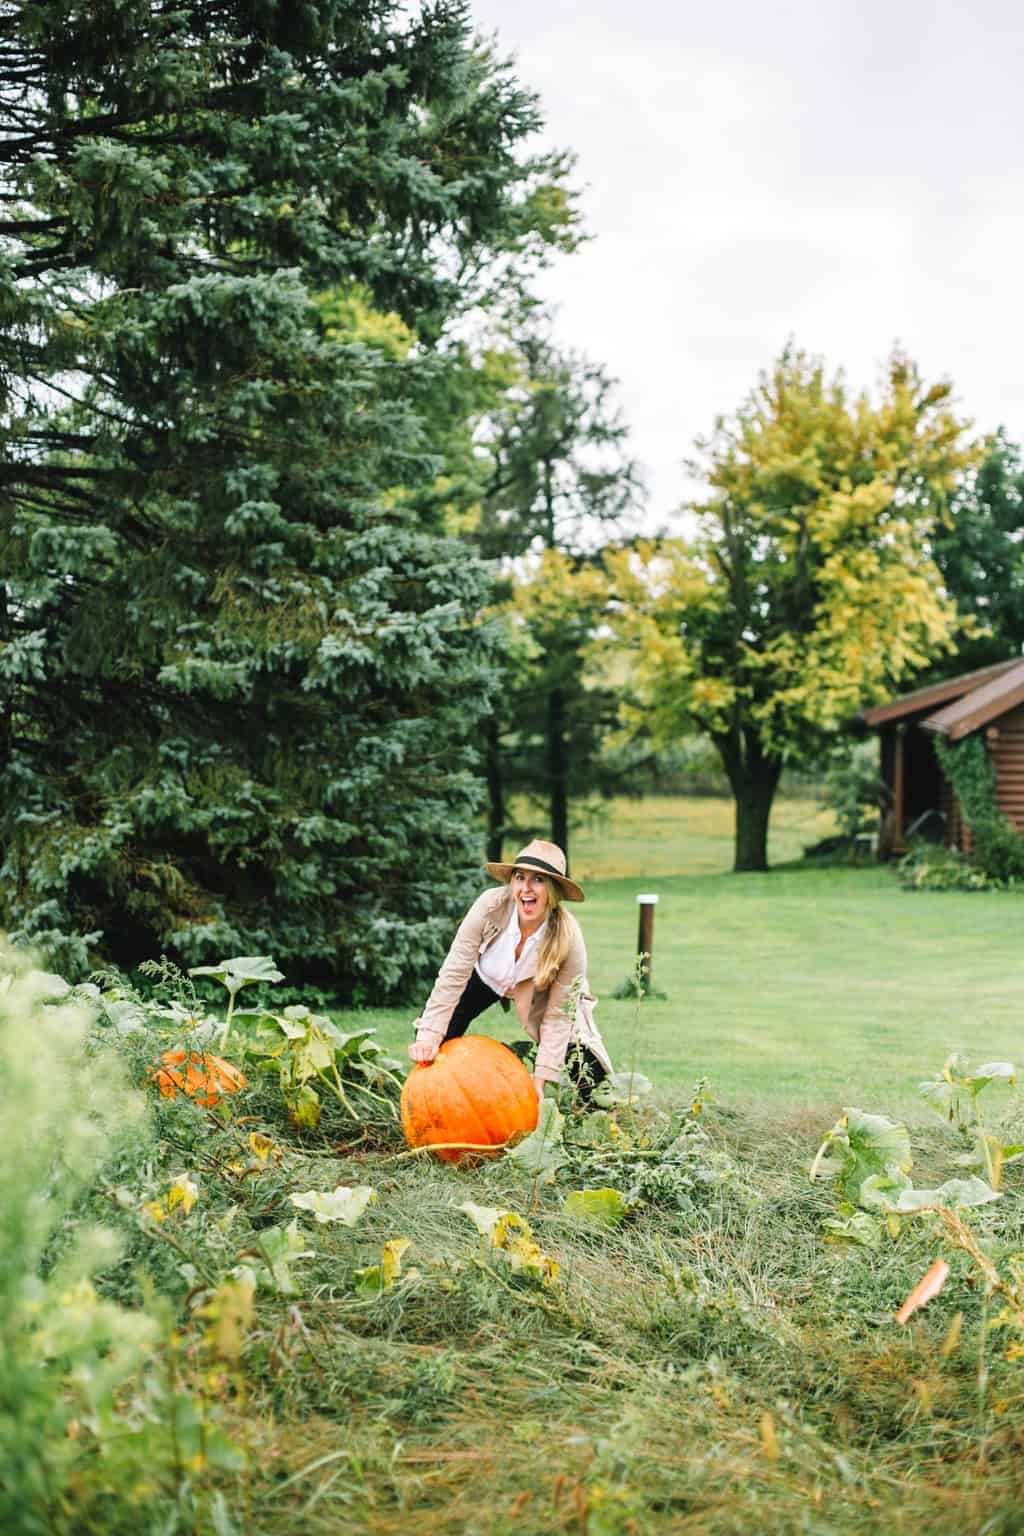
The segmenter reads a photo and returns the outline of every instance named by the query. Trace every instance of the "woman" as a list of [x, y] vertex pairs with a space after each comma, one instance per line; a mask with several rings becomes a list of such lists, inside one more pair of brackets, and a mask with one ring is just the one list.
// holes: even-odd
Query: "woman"
[[[591, 1014], [597, 1001], [586, 993], [586, 950], [578, 923], [563, 907], [563, 901], [584, 901], [584, 891], [565, 874], [566, 860], [563, 851], [553, 843], [533, 839], [511, 863], [486, 863], [486, 869], [504, 885], [479, 896], [461, 923], [420, 1018], [415, 1022], [416, 1038], [408, 1049], [413, 1062], [433, 1061], [443, 1041], [463, 1034], [470, 1023], [493, 1003], [514, 1004], [524, 1029], [537, 1044], [533, 1080], [540, 1097], [546, 1082], [560, 1082], [564, 1066], [582, 1103], [613, 1068]], [[571, 987], [578, 976], [582, 989], [573, 1019], [565, 1007]]]

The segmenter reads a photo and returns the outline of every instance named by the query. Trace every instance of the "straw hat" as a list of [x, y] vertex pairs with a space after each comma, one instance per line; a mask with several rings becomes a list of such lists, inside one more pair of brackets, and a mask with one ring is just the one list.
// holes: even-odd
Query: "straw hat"
[[556, 882], [567, 899], [582, 902], [585, 898], [582, 889], [566, 875], [566, 858], [564, 852], [555, 844], [544, 840], [534, 839], [524, 847], [512, 863], [486, 862], [485, 867], [492, 876], [505, 883], [510, 882], [514, 870], [538, 871]]

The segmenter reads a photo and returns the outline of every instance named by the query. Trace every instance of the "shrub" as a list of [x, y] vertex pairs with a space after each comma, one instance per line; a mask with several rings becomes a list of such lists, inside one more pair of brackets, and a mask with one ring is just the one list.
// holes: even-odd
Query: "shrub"
[[825, 806], [832, 810], [841, 833], [848, 839], [853, 839], [859, 832], [877, 829], [880, 801], [886, 790], [879, 774], [877, 742], [872, 739], [858, 742], [845, 741], [835, 748], [829, 759], [825, 773], [823, 798]]
[[118, 1420], [118, 1393], [154, 1347], [159, 1327], [146, 1313], [126, 1309], [98, 1294], [94, 1277], [117, 1258], [118, 1240], [108, 1227], [73, 1223], [73, 1209], [93, 1184], [104, 1160], [138, 1125], [145, 1113], [142, 1097], [127, 1088], [116, 1057], [110, 1051], [89, 1057], [87, 1049], [88, 1012], [79, 1005], [54, 1002], [68, 988], [58, 978], [33, 970], [25, 959], [0, 951], [0, 1121], [4, 1126], [4, 1154], [0, 1162], [0, 1465], [0, 1528], [9, 1536], [32, 1536], [71, 1528], [70, 1488], [80, 1502], [89, 1468], [105, 1440], [125, 1428]]
[[951, 890], [978, 890], [998, 888], [999, 882], [956, 850], [943, 845], [921, 842], [913, 844], [897, 866], [901, 883], [910, 889], [934, 891]]
[[1024, 839], [996, 804], [994, 772], [981, 737], [975, 734], [954, 745], [936, 737], [936, 752], [943, 770], [953, 786], [973, 835], [972, 862], [994, 881], [1004, 883], [1024, 879]]

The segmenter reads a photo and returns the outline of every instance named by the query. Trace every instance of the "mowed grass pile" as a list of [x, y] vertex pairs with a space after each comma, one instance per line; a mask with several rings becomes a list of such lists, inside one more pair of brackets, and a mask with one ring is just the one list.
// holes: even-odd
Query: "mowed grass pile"
[[[318, 1129], [295, 1129], [269, 1076], [215, 1111], [150, 1094], [150, 1119], [77, 1213], [119, 1226], [125, 1247], [119, 1265], [98, 1277], [101, 1290], [132, 1307], [164, 1297], [171, 1365], [247, 1457], [243, 1470], [165, 1455], [145, 1472], [83, 1476], [68, 1531], [116, 1536], [121, 1532], [376, 1533], [380, 1536], [698, 1533], [1020, 1532], [1024, 1493], [1024, 1368], [1019, 1333], [1000, 1327], [974, 1260], [943, 1237], [934, 1213], [910, 1218], [873, 1248], [828, 1241], [825, 1223], [840, 1204], [831, 1184], [809, 1182], [809, 1163], [842, 1103], [914, 1114], [915, 1185], [928, 1188], [959, 1172], [957, 1138], [919, 1106], [914, 1087], [959, 1043], [977, 1060], [1017, 1056], [1016, 897], [909, 895], [878, 869], [778, 870], [765, 877], [660, 871], [585, 875], [585, 847], [576, 865], [587, 882], [586, 929], [604, 1025], [619, 1063], [653, 1079], [650, 1098], [615, 1111], [614, 1145], [599, 1176], [584, 1172], [591, 1118], [569, 1118], [571, 1162], [546, 1183], [508, 1159], [455, 1168], [406, 1151], [398, 1124], [378, 1106], [361, 1122], [328, 1105]], [[262, 1235], [298, 1218], [307, 1254], [293, 1262], [294, 1294], [260, 1289], [228, 1367], [211, 1368], [203, 1289], [259, 1255]], [[1006, 1164], [1000, 1200], [969, 1213], [969, 1226], [1005, 1276], [1024, 1245], [1021, 1163]], [[510, 1267], [461, 1208], [466, 1202], [520, 1214], [558, 1271], [549, 1282]], [[667, 999], [616, 1003], [607, 995], [633, 959], [637, 890], [659, 891], [654, 977]], [[368, 1184], [377, 1197], [353, 1229], [320, 1224], [290, 1201], [292, 1194]], [[570, 1192], [601, 1185], [632, 1193], [632, 1210], [618, 1226], [572, 1214]], [[138, 1206], [187, 1170], [200, 1190], [194, 1208], [139, 1223]], [[939, 1254], [952, 1268], [943, 1293], [901, 1328], [894, 1311]], [[1024, 1141], [1019, 1089], [994, 1085], [985, 1104], [1002, 1141]], [[360, 1277], [396, 1238], [409, 1241], [391, 1286], [370, 1294]], [[408, 1038], [408, 1013], [375, 1015], [397, 1047]], [[682, 1127], [690, 1151], [680, 1164], [667, 1149]], [[145, 1084], [144, 1045], [134, 1035], [135, 1081]], [[706, 1107], [693, 1087], [707, 1075], [717, 1095]], [[257, 1159], [248, 1150], [253, 1134], [273, 1144]]]
[[[834, 1202], [805, 1181], [806, 1143], [802, 1132], [774, 1127], [770, 1136], [727, 1120], [712, 1125], [712, 1142], [736, 1154], [737, 1182], [716, 1186], [684, 1213], [650, 1206], [617, 1231], [583, 1229], [563, 1211], [563, 1187], [539, 1187], [504, 1165], [462, 1171], [366, 1157], [319, 1165], [320, 1178], [372, 1182], [380, 1196], [357, 1234], [325, 1239], [294, 1310], [266, 1307], [248, 1358], [252, 1389], [247, 1418], [254, 1469], [245, 1491], [253, 1531], [453, 1533], [845, 1531], [1013, 1530], [1024, 1492], [1022, 1368], [989, 1342], [991, 1374], [983, 1397], [976, 1389], [982, 1305], [958, 1261], [946, 1297], [905, 1330], [891, 1316], [939, 1246], [927, 1219], [879, 1253], [824, 1245], [819, 1220]], [[517, 1284], [484, 1252], [459, 1205], [465, 1200], [527, 1213], [538, 1241], [562, 1266], [554, 1286]], [[369, 1304], [352, 1299], [346, 1281], [352, 1265], [398, 1234], [413, 1240], [404, 1262], [418, 1273]], [[1003, 1248], [1021, 1244], [1017, 1188], [983, 1224]], [[964, 1313], [959, 1343], [944, 1355], [951, 1318]]]

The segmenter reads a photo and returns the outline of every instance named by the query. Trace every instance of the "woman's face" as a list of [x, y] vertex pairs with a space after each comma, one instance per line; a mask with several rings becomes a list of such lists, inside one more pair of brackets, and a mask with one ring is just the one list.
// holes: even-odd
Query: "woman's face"
[[515, 870], [512, 875], [511, 886], [516, 903], [521, 926], [535, 927], [544, 919], [549, 908], [549, 895], [548, 886], [542, 874]]

